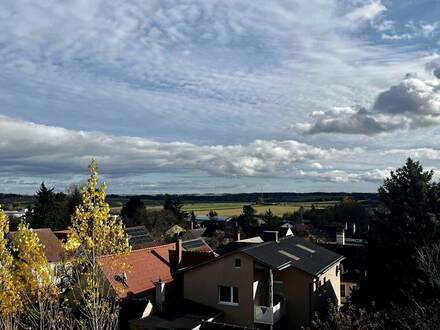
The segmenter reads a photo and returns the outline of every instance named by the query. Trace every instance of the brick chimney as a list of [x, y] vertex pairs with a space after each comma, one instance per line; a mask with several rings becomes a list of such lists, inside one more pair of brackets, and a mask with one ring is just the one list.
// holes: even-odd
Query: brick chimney
[[345, 245], [345, 230], [343, 229], [341, 229], [337, 231], [336, 236], [336, 240], [337, 244], [341, 245]]
[[240, 234], [240, 229], [238, 225], [236, 225], [235, 227], [234, 225], [233, 240], [234, 241], [239, 241], [241, 239]]
[[277, 231], [265, 231], [263, 232], [264, 240], [266, 240], [273, 241], [278, 243], [279, 241], [279, 232]]
[[155, 285], [155, 301], [156, 309], [161, 312], [163, 312], [165, 308], [165, 282], [163, 281], [159, 278], [159, 281], [154, 283]]
[[182, 252], [183, 250], [182, 241], [183, 240], [179, 239], [178, 240], [176, 243], [176, 250], [177, 258], [176, 260], [177, 266], [180, 265], [180, 264], [182, 260]]

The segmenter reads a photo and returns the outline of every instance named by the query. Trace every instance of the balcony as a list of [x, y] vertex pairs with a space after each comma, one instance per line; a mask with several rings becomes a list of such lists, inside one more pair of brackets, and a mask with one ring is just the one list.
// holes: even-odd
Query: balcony
[[281, 298], [277, 304], [272, 307], [264, 306], [254, 306], [254, 319], [255, 323], [265, 324], [272, 325], [279, 321], [286, 313], [287, 309], [287, 304], [285, 298]]

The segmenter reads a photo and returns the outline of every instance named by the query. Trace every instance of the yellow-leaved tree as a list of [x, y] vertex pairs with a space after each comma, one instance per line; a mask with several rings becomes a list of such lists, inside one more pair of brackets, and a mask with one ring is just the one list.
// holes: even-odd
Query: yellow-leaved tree
[[25, 310], [21, 319], [23, 324], [34, 329], [47, 329], [54, 330], [67, 327], [66, 318], [68, 312], [64, 307], [60, 290], [57, 284], [58, 280], [55, 273], [54, 268], [48, 261], [45, 255], [44, 249], [39, 240], [37, 234], [30, 229], [28, 224], [22, 222], [14, 234], [14, 241], [17, 255], [16, 262], [17, 274], [22, 284], [23, 288], [22, 301], [25, 305]]
[[17, 329], [19, 322], [19, 315], [23, 308], [22, 293], [22, 286], [17, 275], [17, 270], [11, 250], [8, 246], [9, 220], [0, 207], [0, 290], [0, 329]]
[[53, 268], [47, 260], [42, 246], [38, 237], [26, 223], [22, 222], [13, 236], [8, 238], [9, 230], [9, 220], [0, 209], [0, 227], [2, 231], [0, 235], [0, 304], [1, 320], [0, 329], [30, 328], [35, 329], [49, 329], [54, 330], [64, 327], [66, 311], [61, 309], [60, 295]]
[[110, 216], [110, 207], [105, 201], [106, 187], [104, 183], [98, 186], [98, 166], [94, 159], [89, 166], [90, 174], [87, 186], [83, 188], [82, 197], [82, 202], [76, 209], [65, 246], [67, 251], [71, 253], [73, 265], [72, 272], [75, 287], [72, 291], [78, 308], [82, 315], [81, 326], [95, 330], [116, 328], [119, 310], [118, 303], [101, 271], [99, 257], [106, 255], [119, 254], [129, 252], [130, 248], [128, 239], [121, 221]]

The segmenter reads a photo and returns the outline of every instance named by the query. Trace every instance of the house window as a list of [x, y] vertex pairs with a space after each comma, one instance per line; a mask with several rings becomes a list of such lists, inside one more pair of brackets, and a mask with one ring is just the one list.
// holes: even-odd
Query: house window
[[345, 289], [345, 285], [343, 284], [341, 284], [340, 288], [341, 286], [341, 297], [345, 297], [346, 295]]
[[238, 288], [226, 286], [219, 286], [219, 296], [218, 300], [219, 304], [234, 305], [238, 305], [239, 300], [238, 299]]
[[236, 258], [235, 261], [235, 268], [240, 268], [241, 266], [241, 259], [240, 258]]

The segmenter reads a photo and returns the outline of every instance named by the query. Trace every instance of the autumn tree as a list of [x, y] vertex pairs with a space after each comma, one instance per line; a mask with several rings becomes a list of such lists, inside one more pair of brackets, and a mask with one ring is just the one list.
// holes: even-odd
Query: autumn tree
[[3, 212], [0, 210], [0, 227], [2, 231], [0, 238], [0, 282], [0, 321], [1, 329], [29, 328], [42, 330], [47, 329], [53, 330], [65, 327], [65, 317], [70, 313], [62, 304], [60, 298], [60, 292], [58, 288], [53, 268], [47, 260], [42, 246], [37, 235], [30, 229], [28, 224], [23, 222], [19, 225], [18, 230], [9, 237], [10, 244], [6, 243], [9, 232], [9, 224]]
[[14, 259], [11, 251], [8, 247], [8, 240], [7, 236], [9, 232], [9, 225], [8, 218], [0, 208], [0, 288], [0, 328], [6, 330], [18, 328], [19, 320], [19, 315], [23, 307], [22, 294], [22, 286], [17, 275]]
[[36, 233], [32, 231], [27, 223], [21, 223], [18, 229], [14, 234], [13, 238], [16, 252], [16, 274], [22, 286], [21, 299], [25, 306], [23, 313], [22, 320], [23, 324], [32, 328], [41, 330], [45, 329], [56, 330], [65, 327], [65, 317], [69, 313], [62, 301], [60, 288], [57, 285], [56, 276], [54, 269], [45, 256], [44, 249], [40, 242]]
[[101, 271], [99, 258], [102, 256], [128, 252], [130, 249], [128, 237], [124, 232], [123, 226], [120, 220], [109, 216], [110, 206], [105, 202], [106, 190], [105, 182], [98, 187], [98, 164], [93, 160], [89, 166], [90, 174], [87, 187], [83, 187], [82, 202], [77, 208], [72, 220], [72, 225], [69, 229], [68, 239], [66, 243], [66, 248], [72, 255], [74, 261], [73, 278], [75, 285], [73, 291], [75, 299], [82, 317], [81, 325], [89, 329], [95, 330], [116, 328], [119, 309], [111, 290]]

